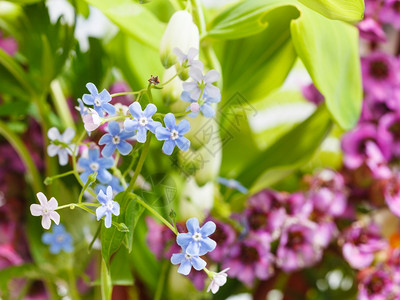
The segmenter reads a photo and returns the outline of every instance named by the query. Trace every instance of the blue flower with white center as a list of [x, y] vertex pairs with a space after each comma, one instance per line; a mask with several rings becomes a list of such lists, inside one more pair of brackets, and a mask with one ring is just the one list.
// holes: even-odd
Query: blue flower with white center
[[102, 136], [98, 143], [100, 145], [105, 145], [102, 151], [102, 155], [106, 157], [110, 157], [117, 148], [122, 155], [126, 155], [130, 153], [132, 149], [132, 145], [125, 141], [127, 139], [135, 135], [133, 132], [127, 132], [121, 129], [117, 121], [111, 121], [108, 125], [108, 129], [109, 133]]
[[84, 172], [79, 175], [83, 183], [86, 183], [90, 174], [97, 172], [97, 178], [100, 182], [104, 184], [109, 182], [113, 179], [111, 173], [106, 170], [113, 166], [114, 162], [113, 158], [100, 158], [99, 148], [95, 148], [93, 149], [89, 149], [88, 154], [88, 158], [81, 157], [78, 161], [79, 166], [84, 169]]
[[[108, 184], [110, 187], [111, 185], [114, 195], [118, 194], [120, 192], [124, 191], [124, 189], [120, 182], [119, 178], [115, 176], [114, 175], [112, 179]], [[95, 191], [96, 193], [100, 193], [98, 192], [102, 191], [105, 193], [106, 193], [107, 187], [106, 185], [102, 185], [100, 184], [96, 186]]]
[[116, 113], [116, 109], [113, 105], [109, 103], [112, 99], [111, 96], [108, 91], [104, 89], [101, 93], [98, 93], [98, 91], [96, 87], [93, 83], [88, 83], [86, 86], [90, 93], [91, 94], [84, 94], [82, 98], [84, 103], [88, 105], [92, 105], [94, 106], [94, 110], [98, 113], [100, 117], [103, 117], [104, 115], [103, 111], [107, 112], [108, 114], [112, 115]]
[[177, 244], [182, 247], [186, 249], [186, 253], [192, 256], [201, 256], [215, 249], [216, 245], [216, 242], [210, 238], [208, 236], [214, 233], [216, 229], [215, 223], [211, 221], [206, 222], [200, 229], [199, 222], [197, 218], [191, 218], [186, 222], [186, 226], [189, 232], [187, 233], [182, 233], [178, 234], [177, 239]]
[[206, 264], [206, 262], [201, 258], [197, 255], [189, 255], [184, 247], [182, 253], [178, 253], [172, 254], [171, 261], [172, 264], [176, 265], [180, 264], [179, 268], [178, 269], [178, 273], [185, 275], [187, 275], [190, 273], [192, 266], [197, 270], [199, 271], [205, 268]]
[[129, 110], [134, 119], [125, 120], [124, 125], [126, 132], [138, 132], [136, 137], [138, 142], [143, 143], [146, 141], [147, 135], [147, 130], [151, 131], [154, 134], [157, 127], [161, 126], [161, 123], [153, 120], [151, 117], [157, 112], [157, 107], [153, 104], [148, 104], [143, 112], [141, 106], [138, 102], [135, 102], [129, 106]]
[[162, 148], [163, 152], [168, 155], [171, 155], [174, 149], [175, 145], [180, 149], [184, 151], [188, 150], [190, 146], [190, 142], [187, 138], [182, 135], [186, 133], [190, 130], [190, 124], [188, 120], [184, 119], [178, 124], [176, 124], [175, 116], [171, 113], [168, 113], [164, 118], [165, 128], [161, 126], [157, 128], [155, 134], [157, 139], [161, 141], [163, 140], [165, 141]]
[[218, 177], [217, 180], [217, 182], [229, 188], [238, 190], [240, 192], [244, 194], [246, 194], [248, 193], [248, 189], [245, 187], [239, 182], [237, 180], [224, 178], [222, 177]]
[[68, 163], [68, 155], [71, 155], [72, 153], [70, 149], [74, 149], [74, 145], [70, 144], [75, 135], [75, 131], [71, 128], [67, 128], [63, 134], [60, 134], [57, 128], [53, 127], [49, 129], [48, 134], [49, 140], [52, 142], [47, 148], [48, 155], [51, 157], [58, 155], [59, 163], [62, 167]]
[[42, 237], [42, 242], [45, 244], [50, 245], [50, 252], [53, 254], [57, 254], [62, 250], [66, 252], [72, 252], [73, 248], [72, 244], [73, 240], [72, 236], [67, 232], [65, 230], [64, 226], [60, 224], [61, 225], [54, 225], [52, 228], [52, 232], [48, 232], [43, 234]]
[[101, 206], [96, 209], [96, 216], [98, 221], [103, 217], [105, 216], [105, 225], [106, 229], [111, 227], [112, 219], [112, 215], [118, 216], [120, 213], [120, 206], [118, 202], [112, 200], [113, 198], [113, 194], [112, 187], [108, 186], [105, 194], [101, 189], [98, 194], [97, 198], [101, 205]]
[[217, 81], [220, 77], [219, 73], [215, 70], [210, 70], [205, 76], [199, 68], [193, 67], [189, 67], [189, 74], [193, 81], [191, 82], [183, 82], [183, 87], [184, 91], [190, 92], [190, 97], [194, 99], [199, 99], [202, 93], [208, 94], [207, 95], [212, 98], [219, 98], [221, 94], [219, 88], [211, 84]]
[[186, 91], [185, 91], [181, 93], [181, 98], [183, 101], [191, 103], [191, 104], [187, 109], [186, 111], [191, 110], [193, 111], [187, 115], [193, 118], [197, 116], [199, 112], [200, 111], [194, 112], [192, 108], [193, 104], [193, 103], [197, 103], [199, 106], [199, 108], [203, 115], [208, 118], [214, 117], [215, 113], [215, 112], [211, 105], [212, 103], [216, 103], [220, 102], [221, 98], [220, 96], [216, 98], [212, 98], [210, 97], [205, 93], [204, 92], [202, 97], [198, 102], [197, 99], [190, 98], [190, 93]]

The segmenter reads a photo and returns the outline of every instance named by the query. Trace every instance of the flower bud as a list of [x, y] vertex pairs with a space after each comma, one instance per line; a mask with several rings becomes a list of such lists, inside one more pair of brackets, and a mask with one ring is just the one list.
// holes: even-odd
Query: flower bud
[[160, 53], [161, 61], [165, 68], [169, 68], [177, 62], [177, 58], [173, 51], [174, 48], [178, 48], [185, 53], [192, 47], [199, 49], [199, 31], [197, 27], [193, 22], [191, 14], [184, 10], [182, 11], [178, 11], [173, 14], [168, 24], [163, 36], [161, 40], [160, 49]]
[[[165, 85], [161, 91], [164, 103], [167, 105], [172, 104], [178, 101], [181, 101], [180, 98], [182, 91], [183, 91], [182, 82], [179, 78], [180, 77], [175, 77], [172, 81]], [[165, 70], [165, 71], [163, 75], [163, 81], [166, 81], [173, 77], [176, 73], [175, 65], [170, 68]], [[181, 108], [181, 107], [177, 110], [172, 112], [181, 112], [185, 109], [187, 105], [186, 106]]]
[[94, 109], [90, 108], [88, 109], [88, 113], [82, 116], [82, 117], [84, 124], [84, 128], [89, 132], [93, 131], [99, 127], [101, 123], [101, 119], [97, 112]]

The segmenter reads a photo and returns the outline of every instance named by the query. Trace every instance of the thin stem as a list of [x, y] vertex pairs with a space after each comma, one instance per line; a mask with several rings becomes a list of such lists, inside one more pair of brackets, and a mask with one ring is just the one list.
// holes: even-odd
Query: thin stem
[[71, 171], [68, 171], [64, 173], [56, 175], [50, 177], [46, 177], [45, 181], [48, 180], [52, 180], [64, 177], [71, 175], [73, 175], [75, 171], [73, 170], [69, 170]]
[[68, 282], [69, 290], [71, 298], [71, 299], [78, 300], [80, 299], [79, 294], [76, 287], [76, 279], [73, 273], [73, 271], [72, 269], [68, 269]]
[[89, 250], [90, 252], [92, 248], [94, 243], [99, 235], [101, 230], [101, 223], [99, 223], [98, 227], [94, 236], [93, 237], [93, 238], [90, 244], [89, 245], [88, 251]]
[[151, 91], [152, 86], [150, 82], [147, 89], [147, 92], [150, 104], [151, 103], [153, 103], [153, 99]]
[[163, 217], [155, 210], [145, 202], [136, 195], [132, 193], [131, 192], [131, 196], [136, 198], [136, 201], [148, 210], [154, 215], [164, 224], [169, 228], [177, 235], [180, 233]]
[[64, 95], [59, 81], [57, 80], [53, 80], [50, 85], [50, 92], [52, 96], [53, 102], [58, 114], [62, 120], [64, 124], [65, 127], [70, 127], [74, 129], [75, 129], [75, 125], [67, 103], [66, 99]]
[[85, 191], [89, 186], [92, 182], [88, 179], [87, 181], [81, 190], [78, 200], [79, 205], [82, 201], [83, 195]]
[[142, 90], [144, 89], [134, 92], [123, 92], [111, 94], [111, 97], [116, 97], [126, 95], [134, 95], [139, 94], [147, 90]]
[[200, 36], [203, 36], [206, 32], [206, 25], [203, 10], [201, 4], [199, 0], [192, 0], [194, 1], [195, 9], [199, 23], [199, 26]]
[[179, 74], [175, 74], [175, 75], [170, 78], [170, 79], [165, 82], [158, 85], [157, 87], [163, 87], [175, 79], [178, 75]]
[[13, 147], [20, 157], [24, 164], [26, 168], [29, 179], [32, 183], [33, 189], [38, 192], [43, 190], [43, 186], [40, 179], [41, 177], [29, 152], [24, 144], [20, 138], [10, 130], [6, 124], [0, 121], [0, 134], [4, 136], [4, 137]]
[[170, 264], [169, 262], [165, 260], [162, 265], [161, 274], [158, 280], [156, 291], [154, 298], [154, 300], [161, 300], [164, 293], [164, 287], [166, 282], [167, 276], [166, 277]]

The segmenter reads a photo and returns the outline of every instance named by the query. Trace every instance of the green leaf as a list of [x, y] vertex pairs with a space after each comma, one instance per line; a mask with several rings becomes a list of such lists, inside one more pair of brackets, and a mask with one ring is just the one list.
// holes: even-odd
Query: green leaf
[[101, 265], [101, 290], [102, 300], [111, 300], [112, 290], [112, 283], [110, 274], [107, 266], [108, 264], [103, 258]]
[[126, 248], [121, 248], [121, 250], [116, 253], [111, 263], [110, 270], [111, 279], [113, 284], [116, 285], [132, 285], [134, 281], [133, 278], [130, 268], [129, 259], [129, 254]]
[[24, 264], [22, 265], [14, 266], [2, 269], [0, 272], [0, 290], [4, 291], [8, 288], [7, 287], [8, 282], [12, 279], [21, 277], [25, 278], [34, 279], [38, 279], [43, 278], [43, 273], [33, 264]]
[[[242, 171], [238, 179], [245, 187], [251, 187], [256, 184], [257, 179], [265, 173], [272, 169], [279, 169], [283, 174], [289, 169], [295, 169], [301, 166], [308, 161], [324, 139], [330, 130], [331, 126], [331, 121], [328, 112], [324, 106], [320, 106], [314, 114], [280, 138], [272, 145], [257, 156], [253, 158], [252, 162]], [[257, 192], [254, 188], [251, 192]], [[260, 189], [260, 184], [256, 186]], [[272, 172], [271, 176], [275, 176]]]
[[297, 53], [303, 62], [317, 87], [325, 97], [327, 106], [333, 117], [342, 128], [347, 130], [352, 128], [357, 122], [361, 111], [362, 93], [360, 64], [358, 40], [358, 33], [356, 28], [343, 22], [328, 19], [317, 13], [305, 7], [302, 10], [302, 17], [292, 22], [291, 27], [292, 39]]
[[26, 115], [27, 112], [29, 108], [30, 104], [25, 101], [21, 101], [17, 100], [17, 101], [8, 102], [4, 104], [0, 105], [0, 116], [5, 116], [16, 115], [14, 116]]
[[125, 218], [125, 223], [129, 230], [129, 231], [126, 235], [126, 245], [129, 252], [133, 251], [132, 250], [133, 240], [135, 228], [138, 221], [140, 217], [144, 211], [145, 210], [143, 206], [142, 206], [136, 202], [136, 198], [129, 200], [127, 207], [126, 205]]
[[122, 30], [130, 35], [134, 40], [158, 51], [160, 41], [165, 28], [164, 24], [157, 19], [152, 12], [148, 10], [145, 6], [128, 0], [116, 0], [112, 1], [104, 0], [84, 0], [89, 4], [96, 7], [101, 11]]
[[346, 21], [353, 22], [362, 20], [364, 11], [364, 0], [299, 0], [299, 2], [323, 15], [328, 18], [333, 19]]

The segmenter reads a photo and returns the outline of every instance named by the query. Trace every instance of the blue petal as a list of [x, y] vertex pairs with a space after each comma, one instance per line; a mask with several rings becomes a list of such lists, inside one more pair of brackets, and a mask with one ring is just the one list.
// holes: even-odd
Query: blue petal
[[137, 141], [141, 143], [144, 143], [146, 140], [147, 135], [147, 131], [146, 127], [140, 126], [139, 125], [137, 132]]
[[214, 233], [216, 229], [216, 224], [214, 222], [210, 221], [208, 221], [201, 227], [200, 232], [202, 236], [208, 236]]
[[214, 97], [214, 98], [206, 96], [205, 98], [205, 102], [208, 103], [219, 103], [221, 100], [221, 95], [218, 96], [220, 97]]
[[148, 125], [147, 123], [146, 128], [152, 132], [154, 134], [157, 127], [159, 127], [163, 125], [159, 122], [158, 121], [148, 120]]
[[101, 204], [106, 205], [108, 200], [107, 196], [104, 191], [100, 191], [97, 196], [97, 199]]
[[100, 117], [104, 117], [104, 113], [102, 107], [100, 106], [94, 106], [94, 110], [97, 112]]
[[103, 110], [104, 110], [110, 115], [114, 115], [116, 113], [116, 109], [115, 108], [112, 104], [108, 103], [103, 103], [101, 106]]
[[120, 213], [120, 206], [118, 202], [114, 201], [113, 200], [113, 205], [112, 214], [115, 214], [113, 215], [118, 216]]
[[132, 150], [132, 145], [127, 142], [123, 140], [118, 144], [116, 146], [119, 152], [123, 155], [128, 155]]
[[58, 254], [61, 250], [61, 248], [59, 244], [58, 243], [55, 243], [51, 244], [50, 248], [50, 252], [53, 254]]
[[200, 243], [198, 242], [192, 241], [188, 246], [186, 250], [186, 253], [192, 256], [204, 255], [206, 253], [200, 253]]
[[174, 253], [173, 255], [172, 253], [171, 260], [170, 258], [171, 263], [175, 265], [180, 264], [185, 260], [185, 256], [184, 253]]
[[113, 158], [101, 158], [97, 161], [99, 165], [99, 168], [102, 168], [107, 169], [112, 167], [114, 163], [114, 162]]
[[124, 130], [124, 131], [121, 132], [120, 137], [121, 140], [125, 140], [134, 136], [136, 134], [133, 132], [128, 132]]
[[190, 273], [191, 269], [192, 266], [190, 261], [188, 260], [184, 260], [186, 261], [183, 261], [178, 269], [178, 273], [185, 275], [188, 275]]
[[125, 131], [129, 132], [133, 132], [137, 130], [139, 125], [138, 121], [137, 120], [133, 120], [129, 119], [124, 121], [124, 125]]
[[156, 113], [157, 109], [157, 107], [153, 104], [151, 103], [147, 105], [144, 111], [144, 115], [145, 117], [150, 118]]
[[212, 251], [216, 248], [216, 244], [217, 245], [215, 241], [207, 237], [207, 238], [201, 240], [199, 243], [200, 244], [199, 255], [203, 255], [207, 253], [208, 252]]
[[179, 233], [176, 239], [177, 244], [183, 248], [186, 248], [189, 244], [192, 240], [193, 242], [192, 234], [190, 233]]
[[189, 149], [190, 145], [190, 141], [185, 137], [179, 137], [179, 138], [175, 140], [176, 144], [180, 150], [185, 151], [187, 151]]
[[104, 134], [100, 139], [98, 143], [100, 145], [109, 144], [107, 143], [112, 143], [112, 138], [113, 138], [111, 134]]
[[96, 213], [97, 221], [98, 221], [105, 215], [107, 211], [107, 207], [105, 206], [101, 206], [96, 209]]
[[73, 250], [73, 245], [72, 247], [71, 243], [64, 243], [63, 246], [63, 250], [66, 252], [72, 252]]
[[163, 145], [162, 150], [166, 155], [171, 155], [173, 151], [175, 146], [175, 142], [172, 140], [166, 140]]
[[93, 83], [90, 82], [86, 84], [86, 87], [92, 95], [96, 96], [98, 95], [98, 91], [96, 87]]
[[200, 228], [199, 226], [199, 222], [197, 218], [191, 218], [187, 220], [186, 225], [187, 228], [189, 232], [193, 235], [195, 233], [199, 232]]
[[91, 171], [86, 171], [80, 174], [80, 178], [83, 183], [85, 184], [87, 182], [88, 178], [89, 175], [93, 173], [93, 171], [89, 170]]
[[190, 130], [190, 124], [188, 120], [185, 119], [183, 120], [177, 125], [176, 129], [179, 133], [180, 134], [182, 135], [186, 133]]
[[42, 237], [42, 241], [44, 244], [48, 244], [48, 245], [52, 243], [53, 239], [53, 235], [54, 234], [50, 233], [47, 232], [43, 234]]
[[116, 145], [112, 143], [108, 143], [103, 149], [102, 152], [101, 152], [104, 157], [111, 157], [113, 153], [117, 147]]
[[83, 102], [88, 105], [94, 105], [94, 98], [93, 96], [88, 94], [84, 94], [82, 98]]
[[164, 118], [164, 122], [166, 127], [170, 129], [175, 129], [176, 125], [175, 117], [172, 113], [168, 113]]
[[191, 262], [194, 268], [199, 271], [205, 268], [206, 266], [206, 262], [204, 260], [197, 256], [191, 258]]
[[107, 103], [111, 101], [111, 96], [107, 90], [105, 89], [104, 88], [100, 94], [99, 93], [99, 97], [100, 99], [102, 104]]
[[195, 100], [190, 97], [190, 93], [186, 91], [183, 91], [180, 97], [184, 102], [190, 102], [188, 103], [196, 102], [196, 100]]
[[160, 126], [161, 127], [157, 127], [156, 130], [155, 134], [157, 139], [160, 140], [166, 140], [170, 139], [171, 135], [171, 131], [165, 128]]
[[211, 84], [207, 84], [204, 90], [204, 92], [206, 92], [208, 96], [212, 98], [216, 98], [221, 97], [221, 94], [219, 88]]
[[110, 182], [112, 180], [112, 176], [111, 173], [106, 170], [101, 168], [101, 169], [98, 170], [98, 174], [97, 177], [100, 182], [104, 184]]
[[129, 106], [129, 110], [131, 114], [134, 118], [139, 119], [142, 117], [143, 113], [143, 112], [139, 103], [138, 102], [134, 102]]
[[99, 149], [100, 148], [95, 148], [93, 149], [89, 149], [88, 154], [89, 159], [91, 162], [96, 161], [99, 159], [99, 154], [100, 156]]
[[63, 225], [61, 224], [57, 225], [53, 225], [52, 229], [54, 234], [63, 234], [65, 233], [65, 229]]
[[206, 103], [202, 105], [200, 109], [204, 116], [208, 118], [210, 118], [214, 116], [215, 116], [215, 112], [213, 108], [207, 103]]
[[107, 212], [109, 213], [106, 213], [105, 220], [105, 226], [106, 228], [110, 228], [112, 223], [112, 216], [111, 212]]
[[116, 136], [119, 135], [119, 134], [121, 130], [119, 125], [118, 122], [114, 121], [110, 121], [112, 122], [109, 122], [108, 126], [108, 130], [112, 136]]

